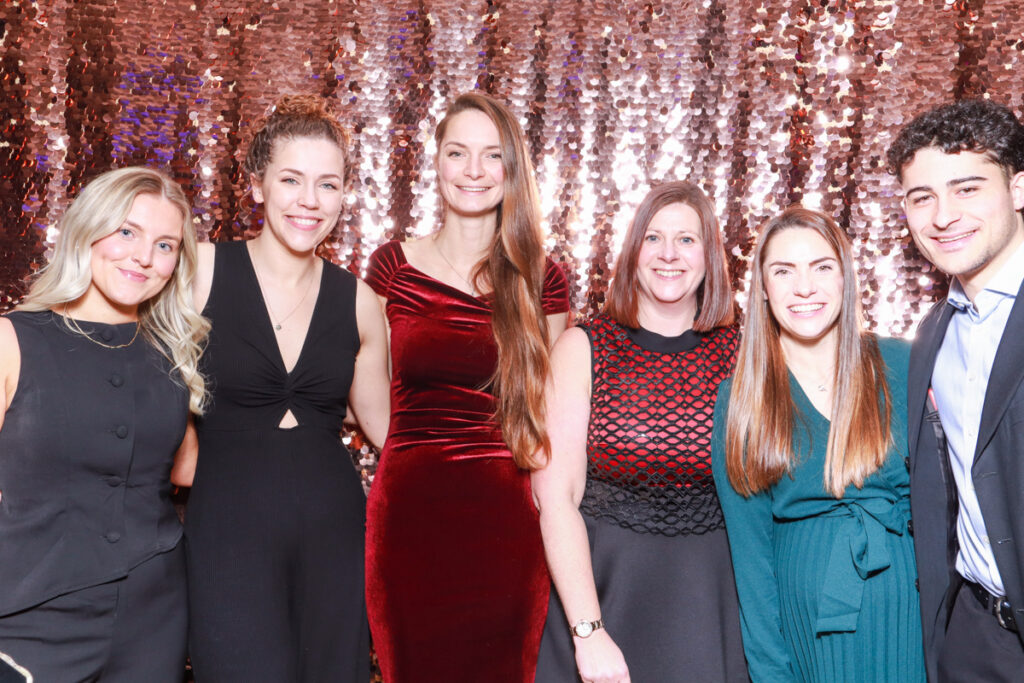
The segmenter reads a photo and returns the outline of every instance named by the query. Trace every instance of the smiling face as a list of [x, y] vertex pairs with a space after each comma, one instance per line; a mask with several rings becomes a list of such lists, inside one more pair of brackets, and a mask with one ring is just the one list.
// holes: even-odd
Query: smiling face
[[656, 308], [668, 313], [669, 309], [679, 315], [688, 315], [692, 321], [697, 309], [697, 291], [705, 277], [706, 267], [700, 217], [694, 209], [683, 203], [672, 203], [659, 210], [652, 218], [644, 235], [637, 262], [637, 279], [640, 289], [638, 314], [641, 322]]
[[802, 227], [781, 229], [773, 235], [766, 246], [762, 274], [766, 298], [773, 316], [779, 323], [781, 340], [803, 344], [814, 344], [834, 334], [843, 299], [844, 275], [836, 253], [825, 239], [815, 230]]
[[504, 196], [504, 168], [502, 162], [501, 141], [497, 127], [485, 113], [476, 109], [467, 109], [449, 118], [443, 137], [439, 142], [438, 160], [437, 164], [440, 190], [448, 211], [467, 217], [481, 216], [495, 211]]
[[91, 244], [91, 282], [85, 294], [67, 308], [73, 316], [98, 322], [123, 322], [137, 319], [138, 306], [158, 294], [171, 278], [177, 265], [182, 238], [183, 216], [179, 208], [163, 197], [152, 194], [139, 194], [135, 198], [123, 223], [116, 231]]
[[261, 178], [251, 178], [253, 199], [265, 207], [265, 224], [268, 234], [294, 253], [303, 254], [311, 253], [333, 231], [341, 212], [344, 198], [343, 183], [345, 170], [342, 150], [332, 141], [319, 138], [280, 139], [274, 146], [272, 157]]
[[974, 152], [947, 153], [929, 146], [919, 150], [901, 172], [902, 184], [906, 194], [904, 204], [908, 225], [914, 240], [923, 255], [940, 270], [958, 279], [969, 297], [973, 298], [1010, 257], [1024, 240], [1024, 223], [1019, 212], [1024, 205], [1024, 171], [1008, 178], [1002, 168], [983, 154]]

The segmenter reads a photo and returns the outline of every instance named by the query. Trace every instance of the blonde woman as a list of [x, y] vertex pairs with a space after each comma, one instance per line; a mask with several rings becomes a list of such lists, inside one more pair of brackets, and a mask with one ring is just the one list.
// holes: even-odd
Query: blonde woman
[[178, 185], [159, 172], [143, 168], [128, 168], [104, 173], [83, 189], [64, 215], [53, 259], [38, 275], [19, 309], [0, 319], [0, 454], [0, 648], [40, 680], [181, 681], [185, 662], [187, 603], [182, 531], [170, 497], [170, 473], [176, 451], [184, 444], [189, 415], [202, 412], [206, 388], [196, 365], [208, 327], [191, 305], [191, 282], [196, 270], [196, 242], [187, 201]]
[[903, 341], [876, 337], [861, 328], [858, 290], [849, 240], [833, 220], [818, 212], [794, 206], [768, 222], [761, 231], [751, 263], [751, 292], [735, 374], [722, 384], [715, 410], [712, 446], [713, 470], [729, 538], [740, 605], [744, 647], [753, 681], [921, 681], [925, 680], [909, 510], [909, 476], [906, 466], [906, 391], [909, 345]]

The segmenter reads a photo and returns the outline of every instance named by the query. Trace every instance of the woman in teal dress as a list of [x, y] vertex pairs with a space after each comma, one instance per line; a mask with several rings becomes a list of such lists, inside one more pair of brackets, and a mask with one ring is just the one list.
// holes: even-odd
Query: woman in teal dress
[[726, 522], [739, 598], [744, 646], [752, 681], [925, 681], [910, 514], [905, 427], [909, 343], [877, 337], [861, 329], [858, 289], [849, 240], [830, 217], [794, 206], [768, 222], [760, 234], [751, 264], [751, 292], [735, 375], [721, 385], [713, 423], [712, 455], [714, 476]]

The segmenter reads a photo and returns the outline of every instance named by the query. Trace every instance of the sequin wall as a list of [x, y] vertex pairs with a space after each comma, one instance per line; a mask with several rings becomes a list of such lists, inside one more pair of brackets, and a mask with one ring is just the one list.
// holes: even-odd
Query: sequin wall
[[869, 323], [886, 332], [908, 336], [928, 303], [943, 291], [942, 279], [927, 269], [907, 241], [894, 181], [884, 172], [883, 153], [899, 126], [920, 109], [959, 96], [986, 96], [1022, 108], [1024, 19], [1017, 0], [702, 1], [544, 0], [299, 0], [6, 0], [0, 10], [0, 183], [3, 229], [0, 239], [0, 309], [17, 301], [24, 277], [46, 258], [60, 215], [84, 180], [112, 165], [148, 163], [170, 169], [191, 194], [198, 232], [212, 239], [237, 238], [257, 223], [238, 165], [248, 126], [280, 93], [314, 92], [337, 101], [355, 135], [357, 158], [350, 209], [328, 248], [336, 260], [359, 271], [376, 245], [396, 234], [430, 232], [437, 218], [430, 130], [453, 95], [475, 87], [509, 101], [527, 133], [538, 175], [550, 248], [569, 273], [576, 311], [588, 313], [602, 302], [620, 236], [649, 185], [666, 178], [689, 178], [714, 197], [732, 254], [739, 298], [744, 301], [745, 263], [756, 226], [779, 208], [798, 201], [833, 213], [855, 241]]

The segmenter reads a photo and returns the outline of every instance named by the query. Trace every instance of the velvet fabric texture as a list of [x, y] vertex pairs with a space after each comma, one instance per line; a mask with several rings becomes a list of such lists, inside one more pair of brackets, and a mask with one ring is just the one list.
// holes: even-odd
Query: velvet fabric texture
[[[385, 299], [391, 338], [392, 377], [390, 430], [369, 498], [367, 514], [367, 603], [373, 642], [387, 683], [532, 682], [547, 607], [549, 584], [537, 514], [531, 495], [528, 473], [517, 468], [493, 418], [496, 402], [487, 389], [497, 361], [488, 294], [479, 298], [449, 286], [409, 266], [399, 243], [389, 242], [372, 254], [367, 281]], [[567, 283], [558, 266], [548, 260], [543, 299], [545, 313], [568, 311]]]

